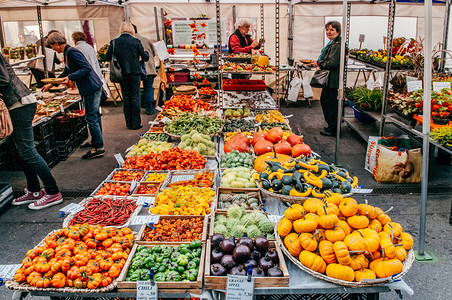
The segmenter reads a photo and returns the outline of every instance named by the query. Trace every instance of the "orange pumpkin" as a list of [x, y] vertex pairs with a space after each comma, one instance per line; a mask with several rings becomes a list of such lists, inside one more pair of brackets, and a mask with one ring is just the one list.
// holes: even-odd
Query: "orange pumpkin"
[[267, 135], [267, 140], [273, 143], [277, 143], [284, 138], [283, 137], [284, 132], [281, 127], [273, 127], [272, 129], [268, 130]]

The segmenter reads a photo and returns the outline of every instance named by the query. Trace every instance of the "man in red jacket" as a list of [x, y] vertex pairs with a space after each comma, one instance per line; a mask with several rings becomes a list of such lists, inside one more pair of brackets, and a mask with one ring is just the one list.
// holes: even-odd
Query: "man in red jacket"
[[229, 53], [234, 53], [236, 54], [241, 53], [245, 53], [252, 54], [252, 50], [259, 49], [264, 42], [264, 40], [260, 40], [258, 43], [256, 40], [252, 40], [250, 35], [248, 33], [250, 29], [250, 21], [246, 19], [241, 19], [235, 23], [237, 28], [234, 32], [229, 38]]

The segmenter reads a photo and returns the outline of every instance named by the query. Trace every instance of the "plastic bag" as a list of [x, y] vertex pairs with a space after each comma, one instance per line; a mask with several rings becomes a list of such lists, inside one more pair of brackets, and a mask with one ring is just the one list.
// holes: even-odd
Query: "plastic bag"
[[310, 83], [309, 77], [306, 74], [303, 78], [303, 94], [305, 99], [308, 98], [312, 98], [314, 96]]
[[299, 91], [303, 81], [298, 76], [294, 76], [290, 83], [289, 88], [287, 99], [287, 101], [295, 102], [299, 99], [298, 98]]
[[376, 71], [372, 71], [367, 81], [366, 82], [366, 86], [368, 90], [378, 89], [382, 88], [383, 84], [383, 79], [381, 75], [381, 73], [377, 73]]

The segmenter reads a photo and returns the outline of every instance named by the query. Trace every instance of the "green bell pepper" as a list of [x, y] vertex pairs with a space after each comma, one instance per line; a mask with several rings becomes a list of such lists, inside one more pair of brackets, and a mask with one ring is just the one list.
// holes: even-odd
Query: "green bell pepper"
[[190, 247], [186, 244], [183, 244], [179, 246], [179, 252], [182, 254], [186, 254], [188, 252], [189, 248]]
[[169, 281], [173, 281], [177, 282], [181, 280], [181, 278], [180, 274], [176, 271], [170, 271], [167, 275], [167, 280]]
[[197, 264], [193, 261], [189, 261], [187, 265], [187, 270], [193, 269], [197, 268]]
[[157, 270], [155, 271], [160, 272], [164, 272], [168, 269], [168, 265], [166, 264], [161, 264]]
[[191, 251], [193, 252], [191, 252], [194, 256], [195, 257], [200, 257], [201, 255], [202, 248], [201, 250], [201, 248], [197, 248]]
[[184, 255], [190, 260], [195, 257], [192, 252], [188, 252]]
[[145, 259], [144, 263], [146, 268], [150, 269], [154, 267], [155, 263], [154, 257], [149, 257]]
[[195, 257], [190, 261], [193, 262], [197, 265], [199, 265], [200, 261], [200, 258], [199, 257]]
[[160, 282], [167, 281], [166, 275], [164, 273], [160, 272], [156, 273], [154, 276], [154, 280]]
[[162, 264], [164, 264], [169, 265], [171, 261], [169, 258], [164, 258], [161, 263]]
[[167, 245], [162, 245], [161, 247], [162, 251], [167, 250], [172, 251], [172, 247]]
[[188, 264], [188, 257], [185, 255], [179, 255], [179, 256], [176, 261], [177, 264], [181, 266], [184, 266]]
[[145, 246], [141, 245], [140, 244], [137, 248], [137, 252], [141, 252], [145, 250], [147, 248]]
[[170, 263], [168, 267], [168, 270], [171, 271], [178, 271], [178, 264], [174, 261]]
[[183, 278], [188, 279], [190, 281], [195, 281], [197, 278], [198, 274], [198, 270], [194, 269], [189, 269], [191, 270], [186, 270], [183, 274]]
[[148, 280], [149, 278], [149, 270], [145, 269], [139, 269], [140, 279], [143, 280]]
[[162, 262], [164, 258], [163, 253], [162, 255], [161, 253], [157, 255], [155, 259], [155, 262], [160, 263]]
[[190, 244], [189, 246], [191, 249], [200, 248], [202, 246], [202, 242], [199, 240], [193, 240]]
[[173, 252], [170, 257], [171, 261], [176, 261], [178, 256], [182, 254], [183, 253], [177, 252]]
[[141, 278], [141, 276], [139, 272], [134, 272], [130, 275], [129, 280], [125, 280], [128, 281], [139, 281]]
[[153, 252], [150, 248], [146, 248], [143, 253], [147, 256], [154, 254], [153, 253]]
[[157, 245], [157, 246], [152, 247], [151, 250], [153, 253], [160, 253], [162, 250], [162, 246]]
[[184, 266], [178, 266], [177, 269], [178, 272], [181, 273], [182, 273], [186, 270]]

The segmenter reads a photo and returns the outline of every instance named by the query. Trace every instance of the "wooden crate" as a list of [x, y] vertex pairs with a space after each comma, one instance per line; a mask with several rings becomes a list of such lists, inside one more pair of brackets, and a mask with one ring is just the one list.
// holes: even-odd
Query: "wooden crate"
[[201, 173], [206, 172], [206, 171], [214, 173], [213, 184], [213, 186], [209, 188], [215, 190], [216, 192], [217, 184], [217, 179], [219, 176], [219, 174], [217, 170], [209, 170], [204, 169], [200, 170], [188, 170], [182, 171], [184, 170], [179, 170], [171, 171], [169, 175], [170, 177], [169, 179], [165, 181], [164, 185], [162, 186], [161, 190], [171, 187], [167, 186], [174, 181], [172, 180], [177, 178], [174, 177], [179, 176], [190, 176], [191, 180], [191, 175], [194, 178], [195, 175]]
[[[279, 261], [279, 267], [283, 273], [283, 277], [254, 277], [254, 284], [255, 288], [274, 287], [288, 287], [289, 283], [289, 272], [288, 272], [284, 257], [277, 243], [273, 241], [270, 241], [270, 247], [274, 247], [278, 253]], [[226, 289], [227, 281], [227, 276], [210, 276], [210, 265], [211, 245], [209, 240], [206, 245], [206, 261], [204, 275], [204, 282], [205, 280], [204, 289]]]
[[[216, 213], [217, 212], [227, 212], [227, 209], [219, 209], [218, 207], [218, 203], [220, 199], [221, 194], [245, 194], [255, 192], [257, 192], [257, 198], [259, 201], [259, 206], [263, 206], [262, 196], [260, 190], [257, 188], [233, 188], [219, 187], [217, 190], [217, 200], [215, 208]], [[254, 211], [255, 210], [249, 209], [245, 211], [250, 212]]]
[[[200, 259], [200, 263], [198, 272], [198, 276], [196, 281], [186, 282], [157, 282], [158, 286], [159, 292], [164, 289], [176, 290], [178, 291], [182, 289], [201, 289], [203, 285], [203, 279], [204, 267], [206, 259], [205, 257], [206, 249], [206, 245], [205, 243], [202, 245], [202, 249]], [[130, 266], [133, 258], [139, 245], [135, 244], [132, 249], [124, 266], [118, 278], [117, 288], [125, 290], [136, 290], [136, 282], [130, 282], [124, 281]], [[162, 245], [162, 243], [152, 243], [144, 245], [147, 249], [157, 245]], [[177, 246], [182, 243], [178, 243], [166, 242], [165, 245], [172, 246]]]
[[[207, 215], [201, 216], [178, 216], [174, 215], [176, 216], [160, 216], [160, 220], [165, 219], [185, 219], [200, 218], [204, 218], [203, 222], [204, 222], [201, 241], [205, 243], [207, 239], [207, 231], [209, 219]], [[169, 242], [159, 241], [147, 241], [143, 240], [144, 233], [147, 226], [146, 224], [143, 224], [136, 238], [135, 243], [143, 245], [160, 243], [158, 244], [165, 244]], [[177, 244], [181, 244], [190, 243], [186, 241], [187, 242], [170, 242], [172, 243]]]
[[[155, 197], [158, 193], [161, 187], [162, 182], [156, 181], [143, 181], [139, 183], [138, 183], [131, 196], [136, 197], [142, 196], [149, 197]], [[146, 187], [150, 185], [154, 186], [158, 186], [157, 187], [156, 193], [152, 194], [138, 194], [138, 190], [141, 185], [146, 186]]]

